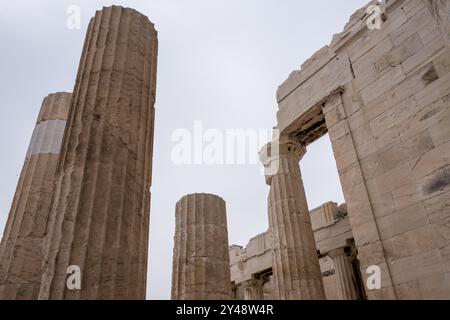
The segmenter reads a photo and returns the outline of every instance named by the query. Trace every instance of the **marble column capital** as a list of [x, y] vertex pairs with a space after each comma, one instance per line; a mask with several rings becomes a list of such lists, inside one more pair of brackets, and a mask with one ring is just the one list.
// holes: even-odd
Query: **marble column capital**
[[284, 136], [279, 139], [274, 141], [267, 144], [260, 150], [259, 155], [260, 160], [264, 165], [268, 165], [271, 162], [281, 157], [292, 157], [299, 161], [303, 158], [306, 153], [306, 147], [298, 139], [289, 137], [288, 136]]
[[273, 176], [280, 173], [284, 160], [291, 160], [295, 162], [299, 162], [303, 158], [306, 153], [306, 148], [298, 139], [292, 138], [286, 136], [282, 136], [277, 140], [267, 144], [263, 147], [259, 153], [259, 158], [264, 166], [264, 173], [266, 177], [266, 183], [270, 185]]

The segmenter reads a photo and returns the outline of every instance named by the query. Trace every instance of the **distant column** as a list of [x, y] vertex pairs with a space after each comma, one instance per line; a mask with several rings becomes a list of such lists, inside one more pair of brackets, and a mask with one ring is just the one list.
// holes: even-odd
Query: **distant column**
[[[132, 9], [112, 6], [97, 12], [90, 22], [78, 72], [67, 130], [63, 143], [50, 214], [51, 232], [47, 252], [45, 269], [39, 299], [146, 299], [147, 252], [152, 164], [157, 52], [157, 32], [147, 17]], [[81, 290], [66, 287], [67, 272], [70, 265], [81, 270]]]
[[39, 292], [42, 274], [42, 266], [44, 258], [43, 247], [46, 230], [57, 163], [67, 118], [71, 97], [71, 93], [55, 93], [48, 96], [44, 99], [31, 140], [17, 187], [0, 246], [0, 300], [25, 299], [37, 299]]
[[183, 197], [176, 205], [176, 219], [175, 242], [173, 258], [172, 300], [231, 300], [231, 283], [226, 208], [225, 201], [218, 196], [206, 194], [194, 194]]
[[345, 248], [339, 248], [331, 251], [326, 254], [333, 259], [335, 269], [337, 290], [338, 298], [341, 300], [357, 300], [358, 297], [355, 286], [356, 286], [356, 282], [352, 265], [350, 259], [345, 251]]
[[442, 36], [448, 48], [450, 48], [450, 2], [447, 0], [422, 0], [429, 8], [436, 20], [440, 30]]
[[252, 279], [242, 283], [241, 286], [243, 287], [244, 293], [244, 300], [264, 300], [263, 283], [261, 280], [256, 279]]
[[306, 152], [306, 148], [300, 144], [283, 137], [281, 141], [276, 142], [263, 149], [260, 155], [266, 170], [266, 181], [270, 188], [268, 203], [269, 223], [274, 243], [273, 264], [275, 283], [280, 300], [314, 300], [325, 299], [324, 289], [320, 269], [316, 246], [312, 229], [311, 222], [300, 169], [299, 162]]

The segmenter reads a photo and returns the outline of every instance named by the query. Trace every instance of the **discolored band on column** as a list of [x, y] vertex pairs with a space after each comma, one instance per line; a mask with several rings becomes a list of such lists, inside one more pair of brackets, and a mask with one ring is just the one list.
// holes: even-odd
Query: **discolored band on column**
[[175, 241], [173, 257], [172, 300], [231, 300], [231, 284], [226, 208], [225, 201], [218, 196], [207, 194], [193, 194], [183, 197], [176, 205], [176, 220]]
[[71, 93], [53, 93], [44, 99], [31, 140], [17, 187], [0, 246], [0, 300], [9, 299], [37, 299], [39, 292], [42, 274], [42, 265], [44, 258], [43, 247], [56, 169], [60, 148], [62, 141], [71, 99]]
[[[132, 9], [113, 5], [96, 12], [89, 25], [77, 76], [69, 119], [59, 161], [55, 188], [50, 211], [50, 235], [46, 250], [46, 262], [39, 299], [145, 299], [146, 295], [150, 194], [153, 146], [154, 112], [158, 42], [156, 29], [147, 17]], [[75, 265], [80, 271], [81, 289], [69, 287], [65, 284], [68, 278], [67, 269]]]

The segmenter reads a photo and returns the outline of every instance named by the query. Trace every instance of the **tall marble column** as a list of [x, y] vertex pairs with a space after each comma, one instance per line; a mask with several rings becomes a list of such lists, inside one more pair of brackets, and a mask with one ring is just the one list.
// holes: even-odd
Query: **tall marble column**
[[275, 282], [279, 300], [312, 300], [325, 299], [324, 289], [320, 269], [316, 246], [312, 229], [311, 222], [300, 170], [299, 162], [306, 152], [306, 148], [299, 143], [283, 137], [278, 141], [272, 143], [260, 153], [260, 157], [266, 169], [266, 181], [270, 188], [268, 201], [269, 223], [273, 238], [273, 265]]
[[172, 295], [172, 300], [231, 300], [231, 283], [226, 208], [225, 201], [218, 196], [207, 194], [193, 194], [183, 197], [176, 205], [176, 219], [175, 242], [173, 256]]
[[[147, 251], [152, 163], [157, 53], [157, 32], [147, 17], [132, 9], [112, 6], [97, 12], [89, 25], [76, 81], [71, 108], [57, 173], [57, 179], [51, 206], [46, 261], [39, 299], [144, 299], [146, 295]], [[81, 289], [74, 289], [66, 286], [69, 266], [74, 266], [81, 271]]]
[[48, 96], [44, 99], [31, 140], [19, 180], [0, 246], [0, 300], [9, 299], [37, 299], [39, 292], [42, 274], [42, 266], [44, 257], [43, 244], [50, 206], [56, 168], [70, 104], [71, 93], [55, 93]]
[[331, 251], [326, 254], [333, 259], [335, 268], [337, 291], [337, 295], [340, 300], [357, 300], [358, 298], [355, 286], [356, 282], [353, 269], [350, 258], [345, 251], [345, 248], [339, 248]]

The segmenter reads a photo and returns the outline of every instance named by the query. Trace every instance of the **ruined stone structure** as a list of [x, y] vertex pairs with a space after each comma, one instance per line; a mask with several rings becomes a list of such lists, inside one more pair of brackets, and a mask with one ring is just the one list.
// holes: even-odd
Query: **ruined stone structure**
[[[70, 112], [59, 161], [55, 187], [50, 211], [49, 236], [44, 272], [39, 299], [145, 299], [146, 292], [147, 261], [153, 138], [157, 51], [157, 34], [152, 23], [143, 15], [132, 9], [113, 6], [97, 12], [89, 24], [72, 100]], [[66, 287], [67, 269], [73, 265], [81, 268], [81, 290], [70, 290]]]
[[0, 300], [7, 299], [34, 299], [38, 297], [42, 273], [43, 247], [54, 180], [58, 159], [71, 98], [71, 93], [55, 93], [48, 96], [44, 99], [31, 140], [15, 194], [11, 209], [0, 246]]
[[[247, 247], [232, 246], [229, 252], [225, 202], [216, 196], [201, 194], [187, 196], [177, 204], [172, 299], [227, 299], [234, 298], [245, 299], [450, 299], [450, 0], [388, 0], [382, 5], [379, 30], [371, 21], [374, 16], [367, 6], [353, 14], [343, 31], [333, 37], [332, 42], [315, 53], [277, 89], [277, 127], [281, 134], [259, 154], [266, 169], [266, 182], [270, 188], [268, 200], [269, 231], [251, 240]], [[146, 285], [157, 57], [158, 41], [154, 26], [146, 17], [132, 9], [113, 6], [97, 12], [89, 24], [73, 95], [60, 93], [45, 98], [20, 179], [0, 247], [0, 299], [145, 299]], [[330, 203], [309, 212], [299, 164], [309, 145], [326, 134], [330, 136], [347, 208]], [[65, 285], [71, 265], [81, 269], [81, 290], [71, 290]], [[364, 287], [372, 265], [381, 269], [381, 289]]]
[[172, 299], [177, 300], [231, 300], [230, 266], [229, 262], [227, 221], [225, 200], [217, 196], [208, 194], [194, 194], [183, 197], [176, 205], [176, 224], [173, 260]]
[[[278, 89], [277, 96], [279, 109], [277, 116], [281, 139], [305, 147], [328, 132], [331, 140], [348, 209], [349, 219], [360, 263], [361, 274], [367, 278], [366, 269], [374, 264], [381, 268], [381, 290], [367, 290], [368, 299], [450, 299], [450, 293], [450, 156], [450, 55], [448, 1], [432, 0], [391, 0], [386, 2], [381, 29], [371, 30], [368, 26], [370, 16], [365, 7], [356, 12], [341, 33], [335, 35], [331, 44], [321, 49], [292, 74]], [[279, 272], [275, 267], [275, 278], [281, 279], [278, 287], [281, 298], [288, 297], [291, 289], [282, 284], [292, 282], [292, 274]], [[295, 215], [298, 209], [291, 202], [280, 209], [285, 217]], [[298, 256], [292, 255], [285, 258], [284, 265], [295, 266]], [[299, 244], [287, 243], [293, 251]], [[343, 259], [340, 266], [347, 268]]]
[[[315, 243], [318, 251], [317, 256], [320, 264], [320, 268], [326, 299], [331, 300], [350, 300], [365, 299], [365, 292], [358, 266], [358, 262], [356, 258], [356, 250], [347, 213], [345, 206], [338, 207], [336, 203], [329, 202], [320, 207], [315, 209], [310, 212], [312, 227], [314, 233]], [[277, 290], [273, 276], [274, 272], [272, 256], [274, 244], [270, 230], [253, 238], [245, 248], [234, 245], [230, 247], [231, 280], [235, 299], [244, 300], [272, 300], [277, 299]]]

